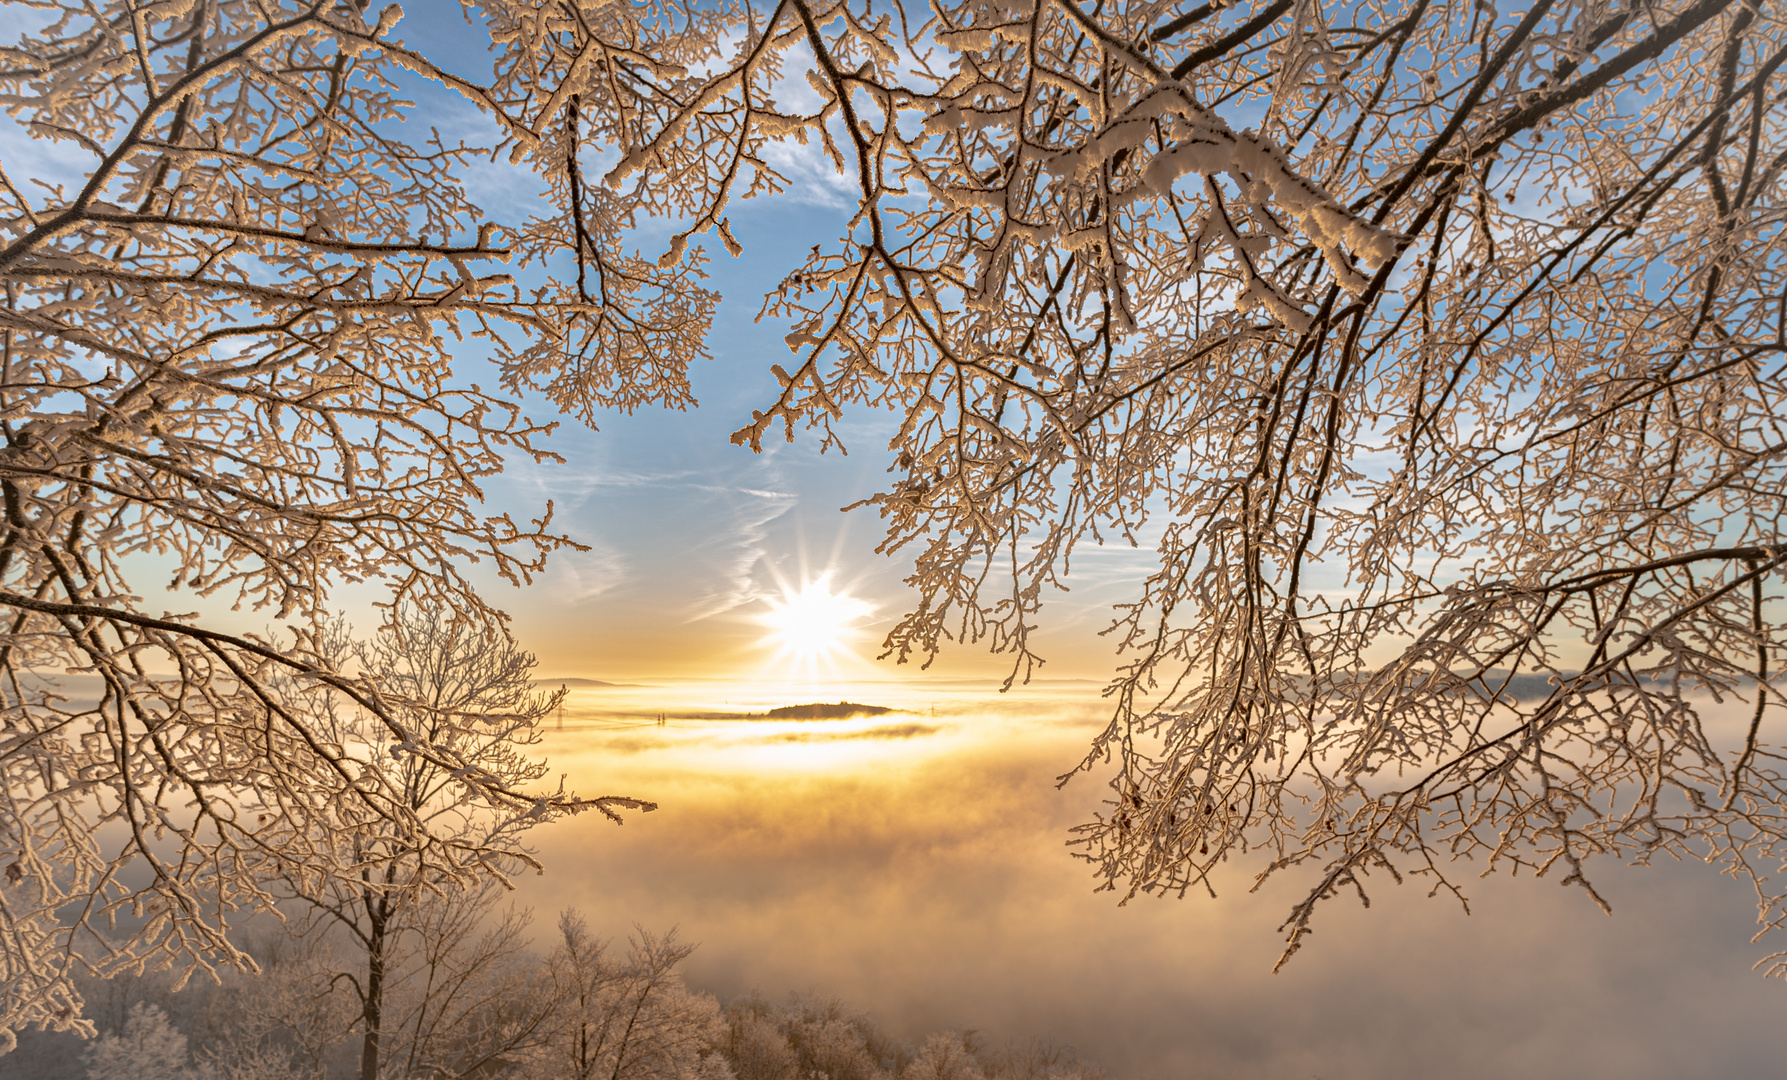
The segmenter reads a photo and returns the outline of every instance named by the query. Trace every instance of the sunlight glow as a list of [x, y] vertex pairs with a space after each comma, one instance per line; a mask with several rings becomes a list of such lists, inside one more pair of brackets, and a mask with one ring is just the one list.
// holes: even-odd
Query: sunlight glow
[[783, 656], [807, 666], [848, 652], [847, 641], [856, 634], [853, 624], [872, 613], [872, 605], [845, 593], [833, 593], [828, 577], [821, 577], [802, 586], [798, 592], [784, 588], [782, 600], [767, 600], [770, 610], [758, 620], [768, 629], [767, 640]]

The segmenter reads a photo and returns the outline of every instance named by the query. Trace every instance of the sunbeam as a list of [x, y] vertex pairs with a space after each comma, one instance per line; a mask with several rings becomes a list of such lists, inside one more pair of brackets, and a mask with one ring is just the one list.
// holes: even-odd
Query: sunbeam
[[766, 629], [765, 643], [775, 648], [778, 660], [791, 662], [805, 672], [814, 673], [819, 666], [849, 653], [848, 641], [858, 633], [855, 625], [873, 611], [871, 604], [845, 593], [832, 591], [828, 575], [803, 584], [798, 591], [785, 588], [781, 599], [766, 599], [769, 610], [758, 619]]

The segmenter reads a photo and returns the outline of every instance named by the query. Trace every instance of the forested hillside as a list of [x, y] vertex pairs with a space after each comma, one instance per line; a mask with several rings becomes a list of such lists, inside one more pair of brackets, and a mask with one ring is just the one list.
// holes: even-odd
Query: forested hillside
[[[547, 951], [526, 947], [526, 916], [510, 913], [489, 919], [489, 930], [411, 950], [392, 973], [394, 991], [382, 1077], [503, 1076], [526, 1080], [1031, 1080], [1102, 1080], [1103, 1072], [1079, 1060], [1071, 1048], [1040, 1041], [997, 1043], [970, 1029], [942, 1031], [908, 1042], [881, 1029], [873, 1018], [836, 999], [802, 995], [781, 1002], [750, 994], [725, 1003], [685, 984], [677, 966], [693, 950], [669, 933], [659, 936], [639, 931], [626, 948], [592, 938], [574, 912], [561, 917], [557, 942]], [[0, 1057], [0, 1080], [334, 1080], [359, 1075], [358, 998], [339, 968], [340, 952], [325, 942], [270, 929], [253, 943], [261, 974], [227, 973], [220, 984], [195, 981], [178, 990], [168, 973], [90, 981], [82, 987], [101, 1036], [87, 1043], [71, 1033], [26, 1031], [16, 1052]]]

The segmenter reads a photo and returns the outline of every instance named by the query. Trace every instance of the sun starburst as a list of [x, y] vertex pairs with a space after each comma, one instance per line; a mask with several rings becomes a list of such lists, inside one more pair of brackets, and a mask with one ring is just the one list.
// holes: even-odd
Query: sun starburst
[[848, 641], [858, 633], [855, 625], [873, 611], [871, 604], [845, 593], [833, 591], [828, 577], [820, 577], [801, 586], [799, 590], [784, 588], [781, 599], [765, 599], [769, 609], [759, 620], [767, 629], [766, 642], [774, 647], [780, 656], [808, 666], [832, 659], [848, 652]]

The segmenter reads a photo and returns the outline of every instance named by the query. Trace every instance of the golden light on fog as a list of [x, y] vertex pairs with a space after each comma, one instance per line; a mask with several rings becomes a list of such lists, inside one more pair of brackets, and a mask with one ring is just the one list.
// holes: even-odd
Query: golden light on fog
[[832, 591], [828, 576], [803, 584], [799, 590], [785, 589], [781, 600], [767, 599], [769, 610], [759, 620], [767, 628], [766, 643], [775, 648], [780, 656], [808, 665], [832, 658], [847, 651], [847, 642], [855, 633], [854, 625], [873, 611], [871, 605], [846, 593]]

